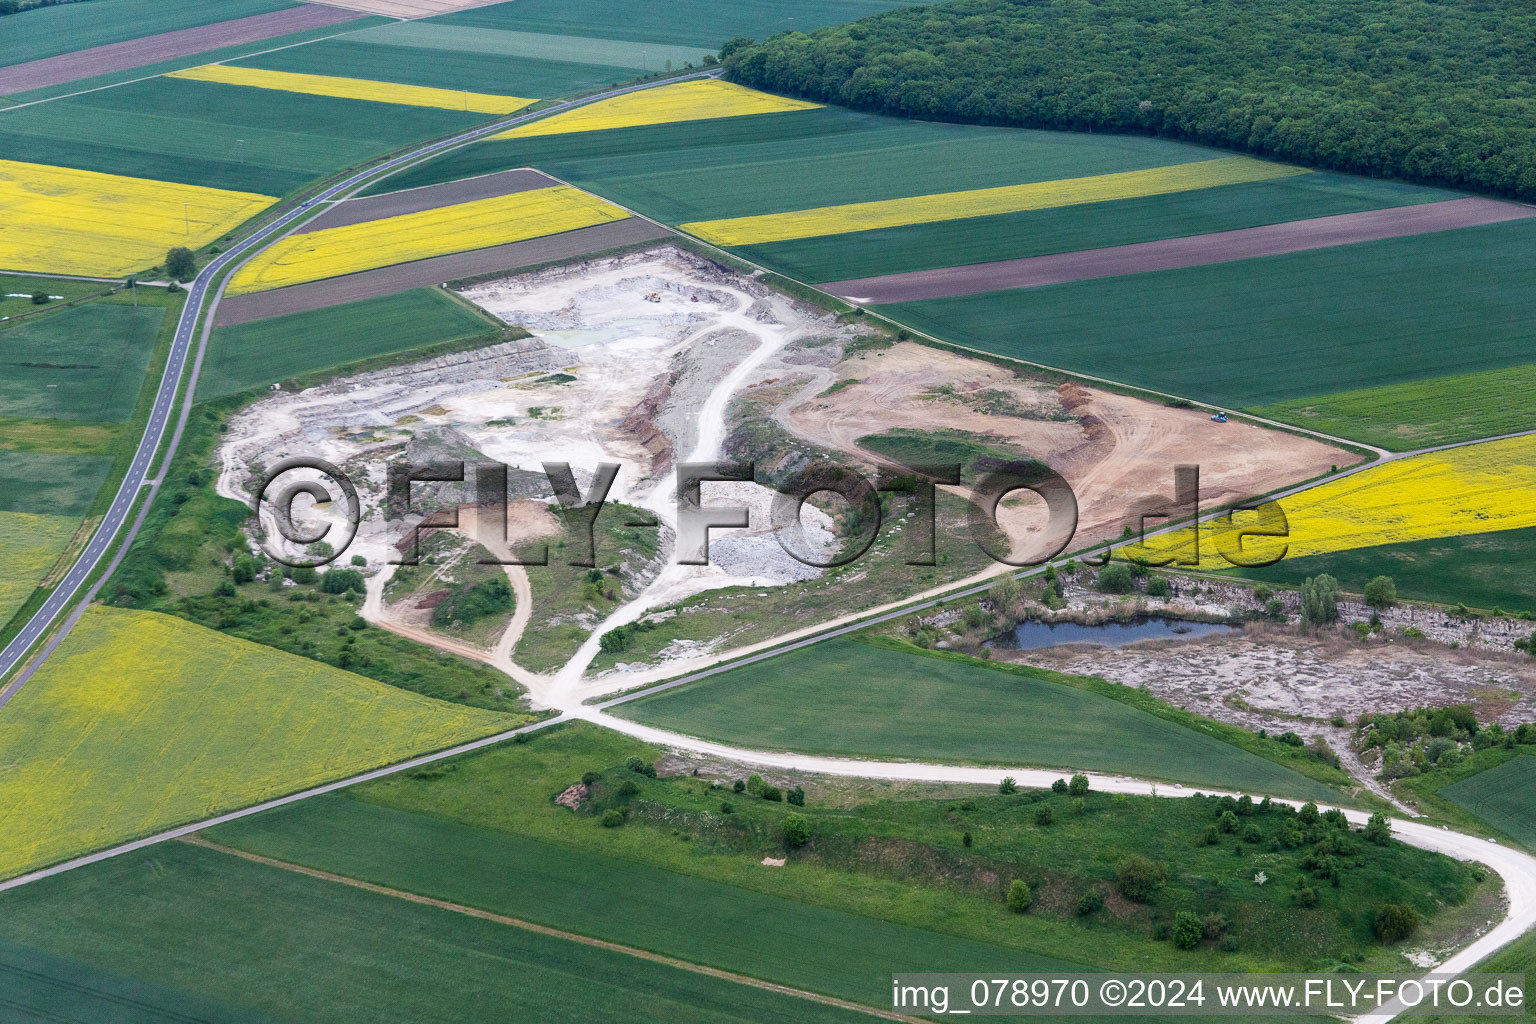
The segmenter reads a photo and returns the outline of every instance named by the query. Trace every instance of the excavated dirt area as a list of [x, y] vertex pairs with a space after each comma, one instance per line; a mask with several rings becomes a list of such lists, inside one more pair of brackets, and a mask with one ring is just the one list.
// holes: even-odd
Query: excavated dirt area
[[1138, 510], [1164, 507], [1172, 500], [1174, 466], [1187, 463], [1200, 466], [1201, 503], [1207, 508], [1261, 493], [1358, 461], [1351, 453], [1318, 441], [1236, 422], [1214, 423], [1200, 410], [1174, 408], [1142, 399], [1073, 384], [1053, 386], [1019, 377], [1010, 369], [910, 342], [885, 349], [859, 352], [825, 374], [821, 391], [838, 383], [833, 393], [803, 393], [780, 407], [777, 418], [785, 428], [817, 444], [858, 452], [857, 438], [892, 430], [965, 431], [1048, 464], [1067, 480], [1078, 498], [1079, 520], [1073, 548], [1116, 535]]

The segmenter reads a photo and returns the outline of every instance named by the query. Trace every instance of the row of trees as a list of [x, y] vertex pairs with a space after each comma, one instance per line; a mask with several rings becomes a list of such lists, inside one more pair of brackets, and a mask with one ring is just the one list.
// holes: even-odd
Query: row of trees
[[1320, 0], [1300, 7], [1285, 0], [1129, 0], [1111, 5], [1064, 0], [952, 0], [933, 6], [905, 8], [813, 33], [785, 33], [753, 47], [734, 41], [722, 54], [728, 77], [737, 82], [871, 111], [927, 119], [1079, 130], [1108, 129], [1181, 138], [1317, 166], [1527, 198], [1536, 197], [1536, 85], [1526, 71], [1536, 62], [1536, 12], [1512, 0], [1443, 3], [1432, 0]]

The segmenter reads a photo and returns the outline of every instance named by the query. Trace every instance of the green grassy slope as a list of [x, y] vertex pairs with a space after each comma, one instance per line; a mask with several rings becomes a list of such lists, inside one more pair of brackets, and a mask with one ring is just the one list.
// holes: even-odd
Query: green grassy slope
[[1530, 364], [1302, 398], [1251, 409], [1256, 414], [1395, 450], [1403, 450], [1522, 431], [1536, 427], [1536, 367]]
[[1327, 573], [1340, 580], [1345, 587], [1357, 593], [1371, 578], [1382, 574], [1392, 576], [1401, 597], [1489, 609], [1495, 607], [1536, 612], [1536, 527], [1376, 546], [1296, 558], [1286, 558], [1270, 567], [1233, 572], [1248, 578], [1296, 586], [1310, 576]]
[[1439, 790], [1440, 795], [1511, 836], [1529, 848], [1536, 847], [1536, 756], [1512, 757], [1499, 765]]
[[618, 707], [617, 714], [646, 724], [749, 747], [810, 753], [938, 760], [1118, 772], [1191, 784], [1318, 799], [1337, 795], [1321, 783], [1211, 737], [1098, 694], [1048, 681], [1045, 673], [928, 657], [837, 639], [722, 674], [695, 685]]
[[166, 309], [160, 306], [135, 306], [113, 302], [91, 302], [0, 331], [0, 415], [30, 418], [53, 418], [81, 421], [118, 422], [132, 414]]
[[1536, 221], [1516, 222], [1201, 267], [886, 306], [884, 312], [948, 341], [1229, 406], [1252, 406], [1319, 394], [1327, 389], [1370, 387], [1446, 374], [1511, 366], [1529, 361], [1535, 331], [1524, 299], [1536, 285], [1536, 269], [1525, 256], [1536, 239]]
[[755, 261], [803, 280], [821, 282], [1107, 247], [1455, 198], [1454, 194], [1432, 189], [1325, 173], [1319, 173], [1184, 192], [1002, 215], [747, 246], [736, 251]]
[[[522, 1020], [584, 1019], [687, 1024], [751, 1020], [772, 1024], [816, 1024], [867, 1019], [859, 1015], [733, 984], [595, 948], [254, 863], [211, 850], [171, 843], [5, 893], [0, 937], [53, 956], [55, 969], [111, 972], [153, 987], [194, 993], [197, 1003], [224, 1003], [274, 1020], [334, 1024], [416, 1024], [489, 1019]], [[182, 1019], [193, 1006], [172, 995], [157, 1019]], [[53, 974], [34, 983], [55, 986], [64, 981]]]
[[171, 5], [159, 0], [95, 0], [87, 4], [72, 4], [38, 9], [7, 17], [0, 38], [0, 67], [160, 33], [200, 26], [297, 6], [288, 0], [181, 0]]
[[373, 358], [420, 349], [442, 351], [442, 347], [477, 339], [495, 340], [495, 325], [435, 288], [427, 288], [217, 329], [213, 334], [198, 385], [198, 398], [213, 398]]
[[280, 196], [306, 182], [415, 141], [446, 134], [487, 119], [485, 115], [309, 95], [179, 79], [160, 78], [19, 109], [0, 116], [0, 149], [11, 159]]

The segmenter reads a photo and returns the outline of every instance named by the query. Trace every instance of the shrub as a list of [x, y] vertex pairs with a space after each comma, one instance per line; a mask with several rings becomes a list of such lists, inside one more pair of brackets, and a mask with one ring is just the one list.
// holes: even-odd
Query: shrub
[[1310, 801], [1302, 805], [1298, 812], [1298, 818], [1305, 825], [1309, 825], [1316, 824], [1320, 819], [1320, 815], [1316, 804]]
[[1102, 896], [1095, 891], [1082, 895], [1077, 902], [1075, 909], [1078, 916], [1087, 916], [1101, 910], [1104, 904]]
[[600, 777], [599, 772], [589, 771], [584, 773], [581, 779], [582, 784], [589, 786], [596, 782]]
[[966, 831], [962, 833], [961, 841], [964, 847], [968, 848], [973, 845], [973, 837], [971, 831]]
[[779, 788], [773, 785], [765, 783], [759, 795], [764, 800], [775, 802], [782, 802], [783, 798], [783, 794]]
[[1175, 917], [1172, 932], [1172, 940], [1176, 947], [1187, 950], [1196, 948], [1201, 940], [1203, 934], [1202, 925], [1199, 917], [1190, 911], [1179, 911]]
[[1224, 914], [1214, 911], [1200, 917], [1203, 938], [1208, 941], [1213, 941], [1223, 935], [1230, 924]]
[[1068, 792], [1069, 786], [1067, 780], [1059, 778], [1053, 782], [1051, 788], [1054, 793], [1060, 794], [1064, 794]]
[[1270, 587], [1261, 584], [1255, 587], [1253, 591], [1253, 596], [1256, 601], [1262, 603], [1268, 602], [1274, 595], [1273, 591]]
[[365, 581], [361, 573], [354, 569], [332, 569], [323, 574], [320, 580], [320, 590], [325, 593], [332, 594], [342, 594], [352, 591], [363, 592], [365, 588]]
[[1217, 825], [1211, 824], [1205, 830], [1200, 839], [1200, 845], [1216, 845], [1219, 841], [1220, 832]]
[[1257, 844], [1262, 842], [1264, 837], [1261, 829], [1257, 825], [1249, 824], [1242, 834], [1243, 841], [1252, 844]]
[[38, 291], [31, 294], [30, 301], [35, 305], [47, 305], [51, 300], [49, 294], [45, 291]]
[[1117, 594], [1126, 594], [1131, 592], [1134, 587], [1134, 580], [1130, 567], [1122, 562], [1114, 562], [1100, 570], [1096, 586], [1101, 592]]
[[766, 784], [761, 775], [754, 773], [747, 778], [745, 785], [746, 792], [754, 796], [761, 796]]
[[647, 762], [638, 756], [632, 756], [626, 759], [626, 766], [630, 771], [650, 777], [655, 778], [657, 773], [653, 763]]
[[1025, 913], [1031, 904], [1033, 897], [1029, 886], [1022, 880], [1016, 879], [1011, 882], [1006, 899], [1007, 907], [1015, 913]]
[[1149, 579], [1146, 588], [1147, 595], [1151, 597], [1166, 598], [1171, 596], [1172, 590], [1170, 583], [1166, 578], [1160, 576]]
[[628, 798], [638, 794], [640, 791], [639, 786], [632, 780], [627, 779], [617, 788], [617, 795], [622, 798]]
[[612, 828], [617, 827], [623, 824], [625, 819], [623, 812], [615, 808], [609, 808], [602, 813], [600, 820], [601, 825], [606, 828]]
[[1089, 791], [1089, 781], [1086, 775], [1079, 773], [1072, 776], [1068, 787], [1071, 794], [1075, 797], [1084, 797]]
[[1394, 943], [1406, 938], [1417, 928], [1419, 921], [1418, 913], [1412, 907], [1402, 904], [1386, 904], [1377, 911], [1373, 924], [1376, 936], [1384, 944]]
[[738, 779], [733, 782], [732, 787], [734, 792], [741, 793], [745, 791], [746, 787], [746, 783], [742, 780]]
[[784, 844], [789, 848], [797, 848], [806, 844], [810, 837], [810, 823], [806, 815], [796, 812], [791, 812], [785, 818], [783, 825]]
[[1236, 814], [1231, 811], [1224, 811], [1220, 816], [1218, 823], [1221, 831], [1228, 834], [1235, 833], [1238, 828], [1238, 820]]
[[786, 799], [789, 804], [795, 806], [803, 807], [805, 803], [805, 796], [803, 788], [797, 785], [791, 789], [786, 794]]
[[365, 556], [361, 555], [353, 555], [350, 560], [350, 564], [357, 567], [365, 567], [367, 564], [367, 560]]
[[1034, 819], [1037, 826], [1049, 826], [1053, 820], [1053, 814], [1050, 804], [1042, 803], [1037, 806]]
[[1002, 794], [1012, 794], [1017, 792], [1017, 785], [1015, 779], [1010, 776], [1005, 776], [1001, 781], [999, 785], [999, 792]]
[[1161, 866], [1142, 855], [1132, 855], [1121, 860], [1116, 868], [1116, 880], [1119, 891], [1127, 898], [1139, 903], [1147, 903], [1165, 878], [1165, 872]]
[[720, 812], [725, 815], [729, 815], [735, 813], [735, 810], [732, 804], [727, 801], [722, 801], [720, 808]]

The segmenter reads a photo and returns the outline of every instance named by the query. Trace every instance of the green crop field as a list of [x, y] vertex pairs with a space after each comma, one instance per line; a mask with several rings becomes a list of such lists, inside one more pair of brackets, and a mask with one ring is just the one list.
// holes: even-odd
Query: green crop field
[[1273, 180], [1027, 212], [779, 242], [739, 248], [741, 255], [801, 280], [823, 282], [1114, 246], [1455, 198], [1453, 193], [1421, 187], [1327, 173], [1314, 173]]
[[[931, 970], [1072, 970], [1067, 962], [817, 906], [619, 858], [444, 819], [451, 806], [423, 815], [341, 797], [320, 799], [213, 830], [210, 840], [278, 859], [654, 951], [698, 963], [861, 1002], [880, 1003], [891, 974], [919, 961]], [[808, 959], [802, 954], [809, 943], [836, 946], [839, 957]], [[596, 827], [559, 808], [569, 829]], [[416, 780], [411, 786], [431, 796], [441, 785]], [[691, 908], [686, 916], [675, 913], [679, 905]]]
[[40, 452], [0, 451], [0, 512], [15, 512], [41, 515], [82, 516], [90, 509], [113, 464], [112, 457], [68, 455]]
[[0, 414], [17, 417], [110, 422], [124, 421], [133, 413], [161, 324], [168, 314], [164, 307], [92, 302], [0, 331]]
[[62, 988], [82, 1006], [70, 1019], [102, 1024], [134, 1021], [111, 998], [114, 989], [131, 983], [148, 1020], [255, 1020], [347, 1024], [403, 1024], [479, 1020], [620, 1020], [660, 1024], [753, 1021], [769, 1024], [818, 1024], [869, 1019], [861, 1015], [692, 973], [601, 949], [250, 862], [230, 855], [179, 843], [169, 843], [7, 892], [0, 899], [0, 940], [21, 949], [21, 957], [0, 946], [0, 961], [42, 968], [40, 978], [0, 971], [0, 987], [41, 1002]]
[[4, 625], [26, 601], [63, 552], [80, 526], [79, 519], [63, 515], [37, 515], [0, 510], [0, 626]]
[[0, 878], [104, 846], [514, 726], [525, 719], [432, 700], [322, 664], [209, 630], [168, 615], [96, 607], [89, 609], [56, 652], [6, 707], [7, 728], [0, 735], [0, 814]]
[[509, 167], [536, 166], [662, 221], [678, 223], [1116, 172], [1205, 160], [1226, 154], [1172, 142], [1132, 136], [1103, 136], [910, 121], [860, 114], [835, 107], [755, 116], [486, 142], [433, 161], [392, 180], [392, 189]]
[[8, 159], [273, 195], [282, 195], [309, 181], [416, 141], [446, 134], [489, 119], [480, 114], [352, 100], [181, 79], [157, 78], [0, 113], [0, 149]]
[[927, 333], [967, 346], [1233, 407], [1251, 406], [1317, 395], [1327, 389], [1356, 389], [1528, 363], [1536, 330], [1524, 298], [1536, 288], [1536, 266], [1524, 257], [1536, 239], [1536, 221], [1516, 222], [1184, 269], [887, 306], [882, 311]]
[[[784, 31], [808, 31], [826, 25], [842, 24], [875, 14], [909, 5], [916, 0], [734, 0], [730, 4], [712, 0], [676, 0], [664, 6], [640, 0], [618, 0], [602, 4], [600, 17], [590, 3], [573, 3], [568, 0], [519, 0], [514, 4], [505, 3], [436, 17], [430, 23], [580, 36], [595, 35], [612, 39], [701, 46], [713, 51], [731, 37], [744, 36], [760, 39]], [[594, 23], [602, 26], [595, 34]]]
[[155, 34], [216, 23], [296, 6], [287, 0], [183, 0], [171, 5], [158, 0], [95, 0], [88, 4], [72, 4], [43, 8], [8, 17], [0, 37], [0, 67]]
[[1292, 400], [1249, 409], [1256, 414], [1395, 450], [1404, 450], [1522, 431], [1536, 428], [1536, 365], [1530, 364]]
[[1309, 577], [1324, 573], [1332, 574], [1347, 589], [1357, 593], [1376, 575], [1392, 576], [1401, 597], [1485, 609], [1528, 610], [1536, 614], [1536, 527], [1367, 547], [1297, 558], [1288, 558], [1263, 569], [1234, 570], [1232, 574], [1270, 583], [1296, 586]]
[[665, 43], [598, 38], [587, 35], [574, 35], [448, 24], [438, 18], [397, 23], [352, 34], [348, 37], [359, 42], [414, 49], [432, 49], [470, 54], [481, 54], [657, 71], [664, 71], [669, 60], [677, 71], [689, 63], [699, 64], [712, 47], [700, 45], [690, 46]]
[[358, 41], [349, 37], [321, 41], [235, 62], [241, 65], [293, 72], [354, 77], [423, 86], [534, 98], [553, 97], [629, 81], [643, 74], [637, 68], [519, 56], [388, 45]]
[[1038, 670], [932, 658], [839, 639], [724, 673], [692, 686], [620, 706], [615, 713], [646, 724], [749, 747], [810, 753], [920, 759], [1117, 772], [1192, 784], [1315, 799], [1336, 798], [1328, 786], [1253, 754], [1102, 695], [1054, 682]]
[[213, 334], [198, 385], [199, 398], [217, 397], [362, 361], [423, 349], [435, 353], [482, 338], [486, 344], [495, 342], [497, 328], [484, 318], [437, 289], [427, 288], [217, 329]]
[[1437, 794], [1494, 826], [1528, 847], [1536, 847], [1536, 756], [1516, 756], [1497, 766], [1441, 789]]

